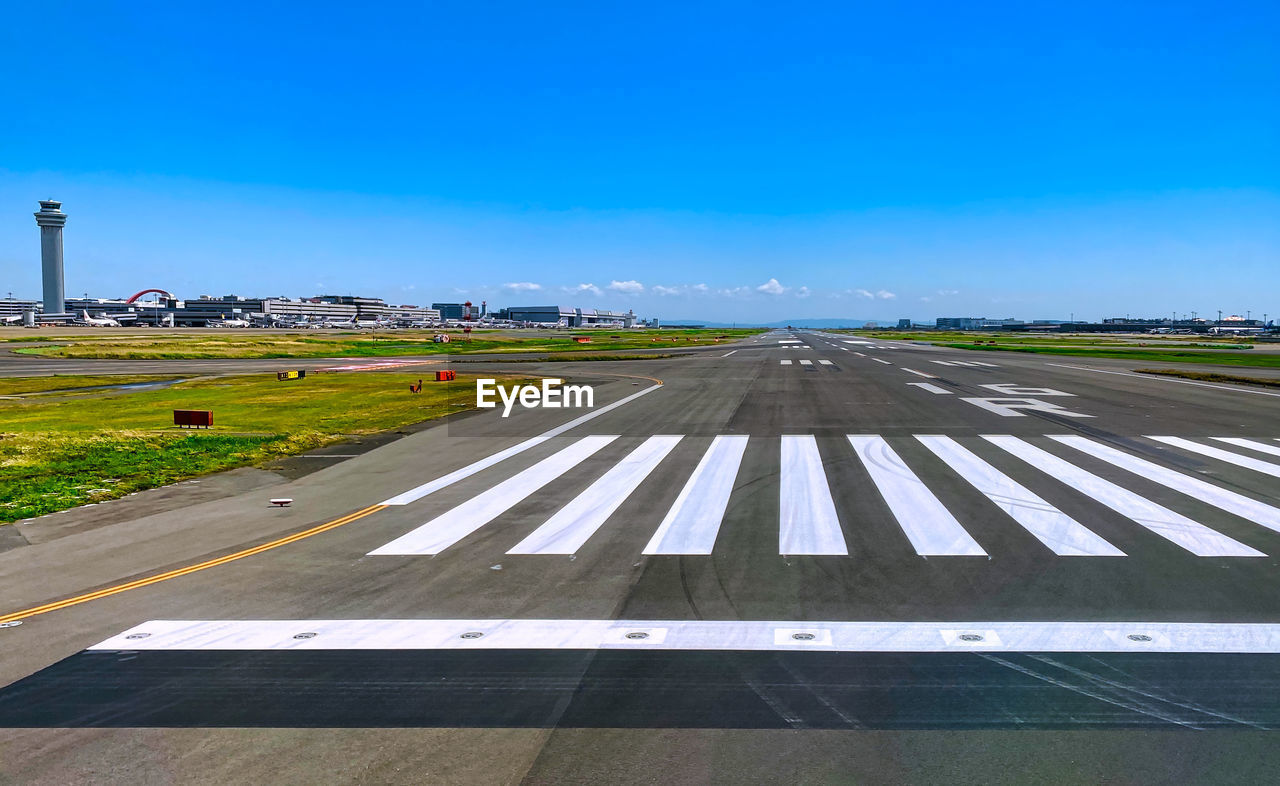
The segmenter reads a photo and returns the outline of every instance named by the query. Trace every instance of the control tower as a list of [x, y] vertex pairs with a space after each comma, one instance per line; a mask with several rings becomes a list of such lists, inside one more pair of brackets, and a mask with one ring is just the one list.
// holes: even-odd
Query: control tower
[[41, 210], [34, 214], [41, 233], [41, 249], [43, 280], [43, 317], [47, 317], [64, 314], [65, 302], [63, 262], [63, 230], [67, 217], [61, 210], [61, 202], [52, 200], [40, 200]]

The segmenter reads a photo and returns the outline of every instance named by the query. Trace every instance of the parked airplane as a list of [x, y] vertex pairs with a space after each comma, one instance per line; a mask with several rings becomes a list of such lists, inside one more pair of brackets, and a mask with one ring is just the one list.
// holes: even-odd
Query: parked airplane
[[73, 320], [73, 324], [82, 326], [99, 327], [120, 327], [121, 323], [117, 320], [105, 317], [97, 318], [91, 317], [87, 310], [82, 310], [82, 314], [81, 318]]
[[246, 328], [251, 325], [247, 319], [234, 319], [212, 320], [206, 323], [206, 327], [225, 328]]

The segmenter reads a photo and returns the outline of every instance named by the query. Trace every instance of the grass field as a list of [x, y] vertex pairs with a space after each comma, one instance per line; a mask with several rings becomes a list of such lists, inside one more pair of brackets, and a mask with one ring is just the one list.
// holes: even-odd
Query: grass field
[[1141, 368], [1133, 370], [1139, 373], [1177, 377], [1192, 380], [1209, 382], [1247, 384], [1276, 388], [1280, 388], [1280, 379], [1265, 378], [1207, 372], [1202, 372], [1173, 369], [1152, 369]]
[[[353, 435], [389, 430], [466, 409], [474, 405], [473, 378], [461, 374], [454, 383], [425, 384], [420, 394], [409, 393], [408, 386], [419, 378], [415, 374], [380, 372], [317, 375], [287, 384], [267, 375], [195, 379], [160, 389], [55, 393], [0, 402], [0, 522], [9, 522], [93, 502], [99, 502], [190, 477], [305, 451]], [[208, 409], [214, 412], [215, 429], [186, 432], [172, 427], [172, 409]], [[81, 388], [107, 384], [127, 384], [151, 379], [136, 377], [66, 377], [57, 378], [62, 387]], [[3, 381], [11, 389], [38, 387], [50, 378]]]
[[[433, 343], [434, 330], [318, 334], [309, 331], [265, 332], [245, 330], [165, 333], [136, 330], [129, 332], [66, 334], [48, 337], [49, 345], [15, 348], [15, 353], [55, 357], [89, 359], [312, 358], [330, 358], [523, 352], [572, 353], [596, 353], [628, 349], [651, 349], [724, 343], [761, 332], [757, 330], [632, 330], [613, 333], [601, 330], [551, 333], [540, 331], [474, 331], [468, 341], [461, 332], [450, 332], [451, 343]], [[575, 343], [574, 337], [590, 338], [590, 343]]]
[[1155, 361], [1225, 365], [1247, 367], [1280, 368], [1280, 353], [1262, 353], [1252, 354], [1240, 351], [1192, 350], [1166, 350], [1150, 348], [1096, 347], [978, 345], [966, 343], [942, 343], [936, 345], [951, 348], [980, 351], [1016, 352], [1081, 357], [1111, 358], [1135, 361]]

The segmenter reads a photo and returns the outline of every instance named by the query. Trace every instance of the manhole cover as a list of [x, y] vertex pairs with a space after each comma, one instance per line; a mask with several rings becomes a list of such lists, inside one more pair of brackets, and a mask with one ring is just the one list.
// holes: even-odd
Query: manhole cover
[[310, 639], [315, 637], [318, 634], [314, 632], [305, 632], [296, 634], [292, 637], [295, 639]]
[[134, 640], [143, 639], [149, 637], [151, 634], [143, 632], [126, 635], [128, 636], [124, 637], [129, 640]]
[[460, 638], [465, 639], [478, 639], [483, 637], [485, 633], [476, 631], [469, 631], [471, 632], [466, 632], [460, 635]]
[[1146, 634], [1138, 634], [1130, 634], [1126, 637], [1130, 640], [1136, 642], [1149, 642], [1153, 640], [1151, 636]]
[[637, 631], [632, 632], [625, 633], [625, 638], [635, 640], [639, 640], [646, 639], [650, 636], [647, 632]]
[[793, 633], [792, 636], [793, 640], [802, 641], [811, 641], [815, 639], [815, 634], [802, 632], [800, 633]]
[[967, 642], [980, 642], [984, 640], [983, 636], [979, 634], [968, 633], [958, 635], [959, 640]]

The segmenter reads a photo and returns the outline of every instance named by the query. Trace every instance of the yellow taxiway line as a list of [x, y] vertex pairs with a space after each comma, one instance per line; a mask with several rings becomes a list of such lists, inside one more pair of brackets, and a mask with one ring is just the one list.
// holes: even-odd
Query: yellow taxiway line
[[384, 509], [384, 505], [376, 504], [303, 531], [254, 547], [203, 562], [62, 600], [0, 616], [0, 623], [13, 622], [146, 586], [193, 573], [274, 549], [350, 523]]

